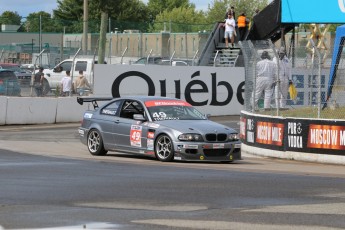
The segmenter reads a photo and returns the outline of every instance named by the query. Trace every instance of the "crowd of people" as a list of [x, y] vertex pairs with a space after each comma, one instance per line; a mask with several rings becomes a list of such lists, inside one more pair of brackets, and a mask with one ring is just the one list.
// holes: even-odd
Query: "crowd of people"
[[[275, 98], [275, 106], [283, 109], [286, 108], [286, 102], [288, 97], [289, 87], [292, 83], [291, 66], [284, 47], [282, 47], [277, 51], [279, 57], [278, 59], [274, 57], [273, 60], [267, 51], [263, 51], [261, 54], [261, 60], [257, 62], [256, 71], [256, 84], [252, 95], [255, 99], [252, 105], [256, 110], [258, 107], [258, 102], [262, 95], [264, 95], [264, 109], [270, 109], [271, 107], [272, 96]], [[239, 42], [245, 40], [251, 23], [249, 19], [243, 11], [236, 19], [236, 14], [233, 6], [228, 9], [225, 15], [225, 21], [224, 25], [225, 29], [224, 35], [226, 47], [233, 48], [236, 37]], [[253, 16], [253, 17], [260, 12], [257, 8]], [[278, 72], [280, 76], [276, 76]], [[228, 44], [230, 40], [231, 45]]]
[[62, 79], [60, 85], [60, 95], [63, 96], [68, 96], [74, 93], [81, 96], [86, 94], [86, 92], [89, 92], [91, 88], [91, 87], [86, 77], [84, 76], [83, 71], [84, 70], [79, 70], [79, 74], [76, 78], [74, 82], [72, 84], [72, 81], [69, 70], [66, 70], [66, 76], [63, 78]]
[[[225, 31], [224, 35], [225, 43], [226, 47], [229, 47], [229, 41], [230, 39], [232, 49], [234, 46], [235, 38], [236, 36], [238, 41], [242, 41], [245, 40], [250, 27], [250, 21], [245, 12], [242, 12], [236, 19], [236, 15], [235, 10], [233, 6], [231, 6], [228, 10], [225, 15], [225, 24], [224, 22]], [[258, 8], [255, 12], [254, 16], [259, 12]], [[238, 29], [238, 33], [237, 35], [237, 31]]]
[[[70, 70], [66, 70], [66, 74], [62, 79], [60, 83], [58, 88], [58, 92], [57, 92], [59, 96], [69, 96], [73, 94], [76, 94], [81, 96], [86, 95], [91, 91], [91, 87], [87, 79], [83, 74], [83, 70], [79, 70], [79, 74], [73, 82], [72, 81], [71, 74]], [[43, 96], [43, 88], [44, 72], [43, 74], [44, 68], [40, 67], [38, 72], [35, 74], [34, 78], [34, 82], [33, 86], [35, 90], [36, 94], [36, 96], [41, 97]]]

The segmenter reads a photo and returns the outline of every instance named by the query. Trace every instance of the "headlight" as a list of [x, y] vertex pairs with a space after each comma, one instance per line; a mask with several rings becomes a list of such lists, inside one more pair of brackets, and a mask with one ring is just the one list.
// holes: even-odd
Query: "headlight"
[[178, 139], [182, 141], [203, 141], [203, 139], [201, 135], [199, 134], [183, 134], [179, 135]]
[[229, 141], [235, 141], [239, 140], [239, 134], [237, 133], [231, 133], [230, 135], [229, 133], [228, 139], [229, 137]]

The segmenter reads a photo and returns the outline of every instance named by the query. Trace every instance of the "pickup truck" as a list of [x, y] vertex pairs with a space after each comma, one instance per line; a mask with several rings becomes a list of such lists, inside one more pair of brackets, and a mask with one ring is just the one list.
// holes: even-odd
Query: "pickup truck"
[[[84, 71], [84, 75], [87, 79], [92, 87], [93, 83], [93, 76], [94, 64], [97, 63], [94, 59], [88, 58], [76, 58], [74, 61], [74, 66], [73, 63], [73, 59], [66, 59], [59, 63], [52, 69], [44, 69], [43, 71], [45, 79], [44, 78], [43, 87], [43, 93], [44, 95], [48, 94], [51, 90], [56, 90], [57, 88], [60, 84], [63, 77], [66, 76], [66, 70], [71, 70], [71, 78], [73, 75], [73, 82], [79, 74], [79, 70], [83, 70]], [[36, 72], [39, 70], [35, 71]]]

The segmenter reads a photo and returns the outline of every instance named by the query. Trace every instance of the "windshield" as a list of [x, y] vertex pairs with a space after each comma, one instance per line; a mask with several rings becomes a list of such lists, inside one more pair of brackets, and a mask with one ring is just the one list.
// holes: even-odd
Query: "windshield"
[[201, 112], [196, 109], [186, 102], [181, 101], [177, 100], [162, 100], [160, 101], [149, 101], [145, 103], [148, 109], [150, 115], [153, 120], [153, 121], [172, 120], [205, 120], [206, 118]]

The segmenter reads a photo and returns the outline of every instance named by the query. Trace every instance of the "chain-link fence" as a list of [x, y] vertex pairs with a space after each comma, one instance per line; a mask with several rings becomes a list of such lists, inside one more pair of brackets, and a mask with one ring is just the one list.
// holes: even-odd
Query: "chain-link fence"
[[[345, 94], [344, 57], [337, 57], [340, 61], [337, 65], [334, 83], [329, 85], [330, 71], [332, 59], [329, 48], [321, 46], [312, 40], [306, 45], [294, 47], [279, 47], [266, 39], [262, 41], [244, 41], [240, 43], [245, 62], [245, 110], [256, 113], [276, 116], [314, 118], [341, 119], [345, 119]], [[340, 46], [340, 51], [344, 48]]]

